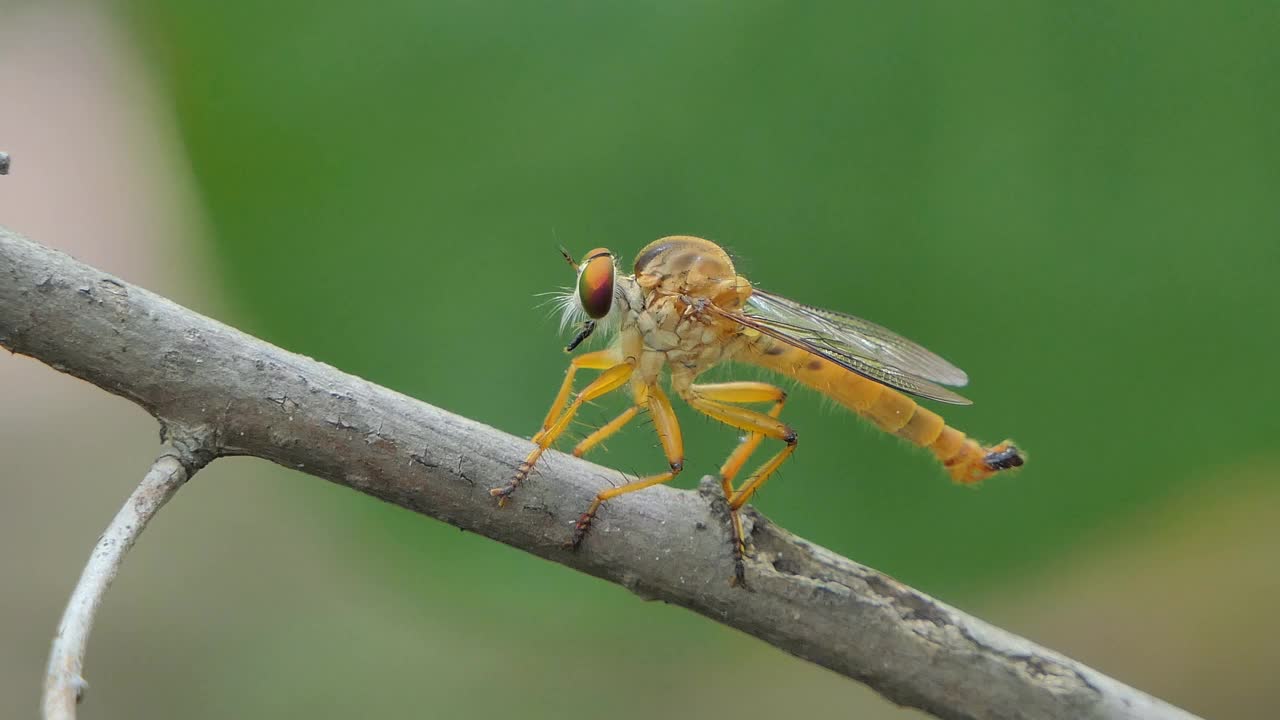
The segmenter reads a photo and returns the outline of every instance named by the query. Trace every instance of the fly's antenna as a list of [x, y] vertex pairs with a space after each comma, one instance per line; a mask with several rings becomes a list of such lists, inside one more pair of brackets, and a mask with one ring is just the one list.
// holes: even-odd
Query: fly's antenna
[[576, 271], [579, 269], [578, 263], [574, 261], [571, 255], [562, 244], [559, 248], [560, 252], [569, 265]]
[[554, 226], [551, 228], [553, 237], [561, 254], [576, 271], [577, 269], [577, 264], [572, 260], [570, 255], [563, 245], [559, 240], [557, 228]]

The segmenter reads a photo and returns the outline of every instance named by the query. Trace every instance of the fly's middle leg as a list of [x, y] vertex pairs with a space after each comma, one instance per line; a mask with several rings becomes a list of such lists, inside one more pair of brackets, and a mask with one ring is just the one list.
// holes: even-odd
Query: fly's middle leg
[[[613, 498], [659, 484], [668, 482], [682, 471], [684, 462], [683, 442], [680, 429], [674, 411], [666, 394], [656, 384], [648, 387], [641, 393], [652, 418], [669, 466], [669, 471], [645, 477], [598, 493], [576, 523], [572, 538], [568, 545], [574, 549], [580, 546], [602, 504]], [[575, 451], [589, 449], [598, 439], [588, 444], [597, 435], [613, 433], [635, 415], [629, 410], [584, 440]]]
[[572, 453], [575, 457], [581, 457], [604, 440], [620, 431], [623, 427], [633, 419], [643, 407], [642, 405], [633, 405], [611, 421], [598, 428], [585, 437], [573, 448]]

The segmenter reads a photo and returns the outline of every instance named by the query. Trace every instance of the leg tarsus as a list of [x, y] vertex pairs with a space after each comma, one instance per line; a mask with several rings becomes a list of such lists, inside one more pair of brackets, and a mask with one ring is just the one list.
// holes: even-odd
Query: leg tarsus
[[490, 495], [497, 498], [499, 507], [503, 507], [514, 492], [531, 474], [536, 462], [545, 448], [539, 447], [531, 455], [521, 462], [512, 480], [505, 485], [490, 489]]
[[734, 575], [729, 584], [733, 587], [739, 587], [749, 590], [745, 576], [745, 557], [747, 552], [741, 514], [737, 511], [729, 509], [731, 536], [731, 549], [734, 566]]
[[589, 529], [597, 511], [600, 503], [593, 503], [590, 509], [581, 515], [575, 525], [571, 540], [565, 543], [565, 547], [570, 550], [577, 551], [581, 545]]

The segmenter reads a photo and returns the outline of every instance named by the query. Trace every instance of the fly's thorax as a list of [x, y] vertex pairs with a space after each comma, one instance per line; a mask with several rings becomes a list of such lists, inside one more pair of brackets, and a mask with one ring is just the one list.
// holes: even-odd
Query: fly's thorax
[[708, 240], [691, 236], [668, 236], [652, 242], [640, 251], [635, 262], [635, 280], [644, 290], [666, 295], [683, 295], [710, 300], [727, 309], [738, 309], [750, 294], [750, 285], [737, 274], [730, 257], [721, 247]]
[[730, 359], [739, 351], [745, 340], [738, 327], [715, 316], [694, 314], [684, 318], [678, 324], [675, 331], [678, 341], [676, 347], [666, 352], [667, 361], [673, 369], [680, 368], [694, 377], [712, 367]]
[[708, 312], [701, 312], [687, 304], [681, 296], [654, 294], [649, 299], [646, 307], [634, 315], [634, 323], [629, 330], [641, 339], [643, 355], [648, 357], [648, 362], [641, 360], [641, 374], [650, 377], [655, 371], [647, 365], [669, 364], [673, 370], [679, 369], [697, 374], [733, 356], [744, 340], [736, 325]]
[[647, 350], [665, 352], [674, 348], [679, 344], [679, 338], [675, 331], [681, 317], [675, 296], [652, 294], [646, 298], [645, 304], [635, 311], [629, 313], [629, 318], [635, 331], [641, 336]]
[[639, 344], [637, 381], [654, 381], [664, 365], [691, 377], [733, 356], [745, 341], [737, 325], [699, 307], [699, 302], [708, 301], [726, 310], [740, 309], [751, 293], [751, 285], [737, 274], [729, 255], [716, 244], [704, 239], [688, 236], [670, 236], [651, 243], [637, 255], [634, 276], [618, 278], [617, 295], [622, 316], [622, 334]]
[[633, 377], [633, 386], [646, 387], [658, 383], [661, 376], [662, 370], [666, 363], [665, 353], [644, 349], [640, 354]]

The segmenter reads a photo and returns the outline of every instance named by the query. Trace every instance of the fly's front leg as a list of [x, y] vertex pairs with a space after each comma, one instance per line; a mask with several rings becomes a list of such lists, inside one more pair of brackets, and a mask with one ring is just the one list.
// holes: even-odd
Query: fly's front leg
[[[613, 350], [607, 349], [576, 356], [572, 359], [566, 372], [565, 377], [553, 403], [541, 427], [539, 434], [545, 432], [562, 413], [572, 391], [575, 374], [580, 369], [605, 370], [619, 364], [619, 360]], [[535, 435], [534, 441], [536, 443], [539, 435]]]
[[[683, 445], [681, 433], [674, 411], [666, 394], [656, 385], [652, 385], [641, 392], [652, 418], [669, 465], [670, 471], [649, 476], [600, 492], [577, 522], [569, 546], [576, 549], [584, 539], [597, 512], [603, 503], [618, 496], [670, 481], [683, 469]], [[583, 441], [583, 445], [612, 426], [616, 425], [608, 434], [614, 432], [634, 416], [634, 412], [628, 411]]]
[[[722, 422], [750, 433], [723, 463], [720, 472], [722, 489], [729, 505], [736, 584], [745, 584], [745, 570], [743, 558], [746, 551], [745, 538], [739, 509], [795, 449], [796, 436], [793, 430], [778, 419], [787, 398], [786, 392], [776, 386], [760, 382], [730, 382], [717, 384], [693, 385], [685, 398], [692, 407]], [[766, 436], [781, 440], [788, 444], [744, 483], [741, 489], [734, 491], [733, 480]], [[767, 414], [726, 403], [752, 403], [773, 402], [773, 406]]]
[[[619, 363], [615, 353], [610, 349], [577, 356], [572, 360], [560, 389], [540, 430], [532, 439], [536, 446], [520, 465], [513, 479], [507, 485], [489, 490], [492, 496], [498, 497], [500, 507], [528, 476], [539, 458], [565, 430], [581, 405], [616, 389], [626, 383], [634, 369], [634, 365], [627, 362]], [[574, 376], [578, 369], [597, 369], [605, 371], [588, 385], [570, 402]]]

